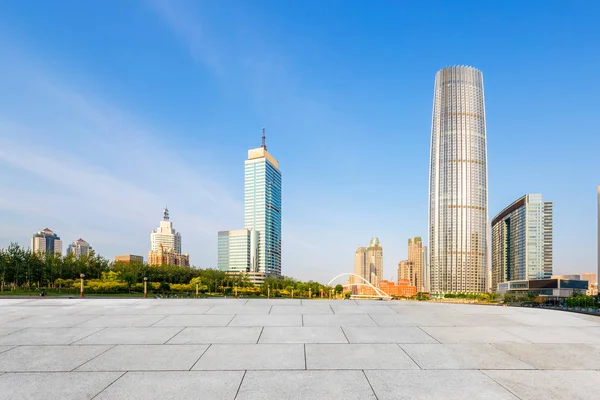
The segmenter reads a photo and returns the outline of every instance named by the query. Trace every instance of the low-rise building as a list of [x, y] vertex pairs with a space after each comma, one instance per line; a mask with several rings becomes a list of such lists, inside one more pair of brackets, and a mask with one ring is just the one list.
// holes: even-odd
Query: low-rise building
[[507, 294], [521, 296], [526, 296], [530, 294], [538, 296], [569, 297], [575, 294], [585, 294], [588, 289], [588, 282], [580, 279], [565, 279], [561, 277], [551, 277], [553, 278], [542, 279], [520, 280], [502, 282], [497, 285], [497, 293], [502, 294]]
[[161, 244], [157, 250], [150, 250], [148, 257], [148, 265], [169, 265], [185, 267], [189, 267], [189, 255], [176, 253], [174, 249], [167, 248], [163, 248]]
[[380, 283], [378, 288], [390, 296], [395, 297], [411, 297], [416, 296], [417, 292], [417, 287], [411, 284], [409, 279], [399, 279], [397, 284], [391, 281], [383, 280]]
[[122, 262], [127, 263], [136, 261], [137, 262], [142, 262], [144, 261], [143, 256], [136, 255], [130, 254], [127, 254], [123, 255], [119, 255], [114, 257], [114, 261], [117, 262]]

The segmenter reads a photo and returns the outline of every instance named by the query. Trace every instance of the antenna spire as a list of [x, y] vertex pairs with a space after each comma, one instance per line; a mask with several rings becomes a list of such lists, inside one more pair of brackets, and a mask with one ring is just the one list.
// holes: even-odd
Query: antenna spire
[[169, 221], [169, 212], [167, 206], [165, 206], [165, 208], [163, 210], [163, 220], [165, 221]]
[[265, 128], [263, 128], [262, 131], [262, 143], [261, 147], [265, 149], [265, 150], [267, 149], [266, 144], [266, 139]]

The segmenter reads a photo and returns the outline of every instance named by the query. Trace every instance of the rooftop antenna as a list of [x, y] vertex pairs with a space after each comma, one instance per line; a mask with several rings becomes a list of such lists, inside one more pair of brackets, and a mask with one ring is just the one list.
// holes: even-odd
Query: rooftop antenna
[[264, 129], [263, 127], [262, 132], [262, 143], [261, 147], [266, 150], [267, 150], [266, 143], [265, 127]]
[[163, 211], [163, 220], [165, 221], [169, 221], [169, 212], [167, 207], [166, 205]]

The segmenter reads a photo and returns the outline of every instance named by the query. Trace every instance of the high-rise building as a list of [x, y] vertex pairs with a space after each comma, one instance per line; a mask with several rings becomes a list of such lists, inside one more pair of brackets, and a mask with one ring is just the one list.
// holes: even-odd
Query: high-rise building
[[166, 207], [163, 211], [163, 218], [158, 229], [153, 230], [151, 234], [151, 248], [148, 255], [148, 265], [173, 265], [189, 267], [189, 254], [181, 254], [181, 235], [173, 229], [173, 224], [169, 219], [169, 212]]
[[488, 244], [487, 173], [486, 134], [483, 76], [478, 69], [465, 66], [446, 67], [436, 74], [432, 122], [429, 204], [429, 240], [431, 293], [460, 292], [485, 292], [486, 286]]
[[492, 291], [496, 291], [499, 283], [509, 281], [551, 278], [552, 274], [552, 203], [543, 201], [541, 194], [527, 194], [515, 201], [499, 213], [492, 221]]
[[414, 269], [413, 280], [411, 280], [411, 285], [416, 286], [418, 292], [424, 291], [423, 282], [423, 261], [422, 263], [423, 247], [421, 237], [416, 237], [408, 239], [408, 261], [412, 263]]
[[86, 241], [81, 238], [80, 238], [68, 246], [67, 251], [67, 255], [72, 253], [75, 257], [79, 257], [83, 255], [89, 255], [92, 248]]
[[422, 264], [423, 288], [424, 292], [430, 292], [430, 280], [429, 263], [428, 250], [427, 246], [422, 246]]
[[[354, 269], [354, 273], [362, 277], [376, 287], [383, 278], [383, 250], [379, 240], [377, 237], [373, 237], [370, 242], [368, 247], [359, 247], [355, 254]], [[356, 278], [351, 281], [354, 283], [363, 283]]]
[[173, 249], [177, 254], [181, 254], [181, 236], [173, 227], [173, 223], [169, 219], [169, 212], [166, 207], [163, 211], [163, 219], [160, 223], [160, 226], [151, 232], [151, 250], [158, 250], [161, 246], [166, 249]]
[[247, 272], [251, 281], [258, 283], [268, 276], [281, 276], [281, 244], [282, 180], [278, 162], [267, 150], [264, 128], [261, 147], [249, 150], [248, 157], [245, 163], [244, 210], [244, 230], [218, 231], [218, 265], [220, 269], [231, 272]]
[[114, 261], [117, 262], [129, 263], [132, 262], [143, 262], [143, 256], [128, 254], [124, 254], [126, 255], [119, 255], [114, 257]]
[[45, 227], [45, 229], [34, 234], [31, 241], [31, 252], [38, 252], [43, 254], [50, 253], [62, 254], [62, 242], [59, 236], [49, 229]]
[[398, 281], [403, 280], [408, 280], [409, 284], [416, 287], [415, 283], [417, 280], [417, 269], [413, 261], [408, 260], [404, 260], [399, 262], [398, 267]]

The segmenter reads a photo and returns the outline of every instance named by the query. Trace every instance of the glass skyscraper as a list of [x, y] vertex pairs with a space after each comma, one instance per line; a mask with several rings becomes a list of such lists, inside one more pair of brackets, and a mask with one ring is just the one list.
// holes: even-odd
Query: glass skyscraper
[[552, 227], [552, 220], [553, 206], [551, 202], [544, 202], [541, 194], [529, 194], [520, 198], [501, 211], [492, 221], [492, 290], [496, 292], [498, 283], [509, 281], [550, 278], [552, 274], [552, 258], [553, 254], [552, 245], [553, 240]]
[[442, 69], [436, 74], [434, 92], [431, 143], [429, 205], [429, 220], [430, 288], [432, 293], [465, 292], [484, 292], [486, 288], [488, 257], [487, 167], [486, 139], [483, 76], [479, 70], [465, 66], [454, 66]]
[[281, 173], [278, 168], [278, 161], [268, 153], [263, 134], [263, 143], [260, 148], [248, 150], [248, 158], [245, 163], [244, 227], [249, 230], [254, 230], [258, 235], [258, 250], [257, 259], [251, 267], [251, 272], [259, 272], [277, 276], [281, 275]]

